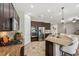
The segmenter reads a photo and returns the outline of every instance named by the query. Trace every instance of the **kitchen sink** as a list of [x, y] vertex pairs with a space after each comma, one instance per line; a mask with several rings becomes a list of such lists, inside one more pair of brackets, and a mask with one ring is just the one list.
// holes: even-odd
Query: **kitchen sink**
[[4, 42], [0, 42], [0, 47], [4, 46], [8, 46], [13, 45], [22, 44], [22, 42], [18, 40], [13, 40], [5, 44]]

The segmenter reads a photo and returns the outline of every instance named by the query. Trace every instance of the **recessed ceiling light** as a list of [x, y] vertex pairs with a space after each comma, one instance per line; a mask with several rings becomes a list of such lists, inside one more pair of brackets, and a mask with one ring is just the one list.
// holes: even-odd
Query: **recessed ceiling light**
[[31, 8], [34, 8], [34, 5], [30, 5]]
[[79, 8], [79, 4], [77, 4], [76, 7]]
[[49, 10], [48, 8], [47, 12], [51, 12], [50, 8]]

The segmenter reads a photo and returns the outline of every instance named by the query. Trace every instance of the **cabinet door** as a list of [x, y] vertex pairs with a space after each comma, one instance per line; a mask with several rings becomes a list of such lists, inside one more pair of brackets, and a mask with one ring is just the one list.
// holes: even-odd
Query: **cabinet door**
[[46, 25], [46, 29], [49, 30], [50, 30], [50, 23], [45, 23]]
[[17, 17], [18, 27], [18, 31], [19, 29], [20, 25], [19, 27], [20, 23], [19, 25], [20, 21], [19, 23], [19, 17], [17, 13]]
[[0, 32], [3, 28], [3, 3], [0, 3]]
[[14, 17], [16, 20], [18, 24], [17, 25], [17, 31], [19, 28], [19, 17], [14, 7]]
[[45, 52], [45, 55], [48, 56], [53, 56], [53, 43], [48, 41], [45, 41], [45, 47], [46, 45], [45, 50], [46, 48]]
[[8, 20], [10, 15], [10, 8], [8, 7], [10, 7], [9, 4], [10, 3], [4, 3], [4, 20]]
[[44, 26], [46, 30], [50, 30], [50, 23], [43, 23], [42, 26]]
[[3, 3], [0, 3], [0, 22], [3, 18]]
[[33, 21], [31, 21], [31, 26], [37, 27], [37, 22]]
[[42, 22], [31, 21], [31, 25], [35, 27], [43, 27], [41, 26]]
[[12, 4], [10, 2], [10, 18], [14, 18], [14, 8]]
[[4, 3], [4, 8], [3, 6], [4, 10], [4, 19], [3, 26], [3, 30], [10, 30], [10, 23], [9, 25], [10, 21], [9, 22], [10, 18], [10, 7], [9, 3]]
[[42, 24], [42, 22], [39, 22], [37, 23], [38, 27], [43, 27]]

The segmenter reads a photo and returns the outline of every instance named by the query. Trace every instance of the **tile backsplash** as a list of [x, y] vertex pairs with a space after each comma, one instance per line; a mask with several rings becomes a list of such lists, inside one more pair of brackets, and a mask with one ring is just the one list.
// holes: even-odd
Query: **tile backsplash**
[[12, 32], [0, 32], [0, 37], [6, 36], [7, 35], [10, 39], [14, 39], [14, 37], [15, 31], [10, 31]]

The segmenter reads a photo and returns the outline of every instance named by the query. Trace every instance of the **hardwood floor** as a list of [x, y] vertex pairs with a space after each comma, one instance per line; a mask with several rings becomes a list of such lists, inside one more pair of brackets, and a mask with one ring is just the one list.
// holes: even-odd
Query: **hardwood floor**
[[[26, 46], [25, 47], [24, 51], [24, 55], [29, 56], [45, 56], [45, 41], [35, 41], [33, 42], [32, 42]], [[77, 53], [74, 55], [79, 56], [79, 48], [78, 46]], [[66, 54], [65, 54], [65, 56], [70, 56]]]

